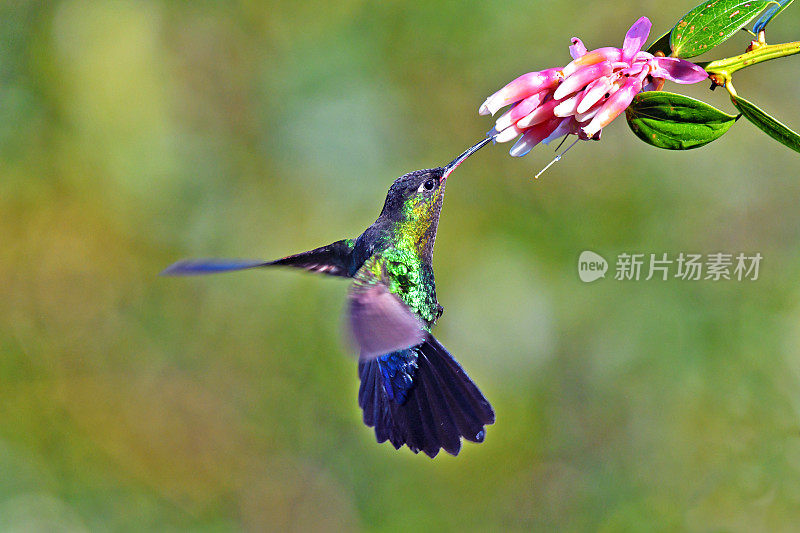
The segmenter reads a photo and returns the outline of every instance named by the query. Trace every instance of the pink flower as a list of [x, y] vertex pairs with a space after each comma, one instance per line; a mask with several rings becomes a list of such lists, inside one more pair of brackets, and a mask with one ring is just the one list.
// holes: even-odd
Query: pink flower
[[571, 134], [577, 135], [582, 140], [599, 139], [601, 130], [623, 112], [639, 92], [662, 86], [665, 80], [686, 84], [700, 82], [708, 77], [703, 68], [683, 59], [668, 57], [656, 57], [640, 50], [649, 36], [651, 25], [650, 20], [643, 16], [633, 24], [627, 33], [622, 48], [606, 47], [588, 51], [579, 38], [573, 38], [569, 49], [573, 60], [562, 69], [554, 68], [522, 75], [485, 100], [479, 109], [481, 115], [494, 114], [503, 107], [513, 104], [511, 108], [496, 120], [495, 126], [489, 133], [498, 142], [506, 142], [520, 137], [509, 153], [513, 156], [524, 156], [537, 144]]

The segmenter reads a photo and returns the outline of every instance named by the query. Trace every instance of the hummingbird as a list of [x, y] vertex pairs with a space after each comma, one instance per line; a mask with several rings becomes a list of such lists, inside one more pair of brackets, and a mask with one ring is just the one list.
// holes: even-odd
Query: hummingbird
[[275, 266], [295, 267], [312, 272], [352, 279], [347, 298], [346, 312], [352, 336], [359, 351], [358, 368], [360, 383], [358, 398], [365, 425], [373, 427], [378, 444], [388, 441], [397, 449], [405, 445], [414, 453], [422, 451], [433, 459], [442, 448], [451, 455], [459, 454], [462, 439], [480, 443], [485, 439], [485, 427], [496, 420], [493, 408], [456, 360], [430, 332], [444, 311], [437, 299], [432, 265], [433, 251], [447, 179], [458, 165], [493, 139], [488, 137], [468, 149], [446, 166], [410, 172], [393, 181], [377, 220], [355, 239], [343, 239], [321, 247], [272, 261], [211, 259], [183, 260], [168, 267], [161, 275], [199, 275]]

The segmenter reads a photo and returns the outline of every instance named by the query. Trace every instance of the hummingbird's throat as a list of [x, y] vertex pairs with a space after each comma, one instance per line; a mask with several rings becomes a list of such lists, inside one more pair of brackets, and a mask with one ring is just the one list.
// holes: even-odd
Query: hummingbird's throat
[[432, 255], [443, 198], [443, 187], [440, 193], [426, 197], [415, 197], [406, 201], [403, 207], [403, 218], [397, 224], [396, 229], [398, 244], [403, 248], [413, 251], [423, 259], [430, 259]]

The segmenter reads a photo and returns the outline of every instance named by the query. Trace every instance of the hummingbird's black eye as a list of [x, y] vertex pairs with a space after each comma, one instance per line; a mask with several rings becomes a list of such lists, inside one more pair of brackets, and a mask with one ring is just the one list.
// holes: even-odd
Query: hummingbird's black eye
[[421, 192], [424, 190], [430, 191], [434, 189], [435, 188], [437, 184], [437, 180], [433, 179], [435, 178], [431, 178], [422, 183], [423, 184], [419, 187], [418, 191]]

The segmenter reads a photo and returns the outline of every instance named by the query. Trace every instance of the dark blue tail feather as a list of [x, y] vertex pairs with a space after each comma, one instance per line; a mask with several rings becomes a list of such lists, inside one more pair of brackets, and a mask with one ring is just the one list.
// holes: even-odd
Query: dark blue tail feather
[[[422, 451], [433, 458], [442, 449], [455, 456], [460, 452], [462, 437], [473, 442], [482, 442], [485, 435], [485, 426], [494, 422], [494, 413], [490, 404], [461, 367], [434, 337], [430, 336], [424, 343], [412, 349], [393, 353], [374, 360], [359, 361], [359, 375], [361, 380], [359, 403], [364, 412], [364, 423], [374, 428], [378, 442], [390, 441], [396, 449], [405, 444], [415, 453]], [[396, 385], [411, 381], [410, 387]]]

